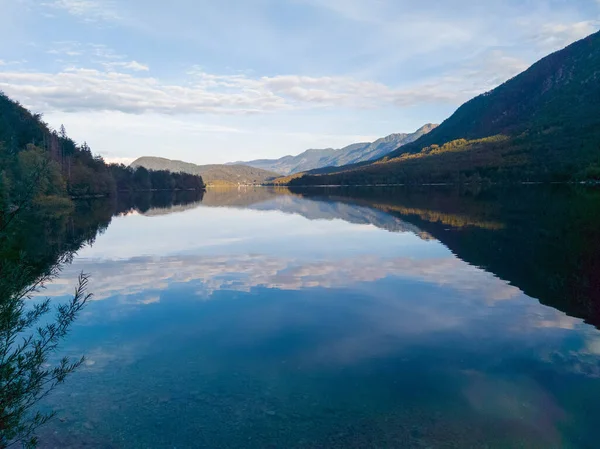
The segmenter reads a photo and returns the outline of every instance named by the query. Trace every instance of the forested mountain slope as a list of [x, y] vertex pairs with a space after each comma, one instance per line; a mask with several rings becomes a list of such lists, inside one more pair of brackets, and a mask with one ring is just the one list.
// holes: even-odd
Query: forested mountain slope
[[69, 138], [63, 126], [57, 131], [50, 128], [42, 119], [42, 115], [32, 113], [20, 104], [0, 92], [0, 229], [3, 221], [21, 207], [44, 203], [64, 206], [70, 203], [69, 196], [114, 196], [119, 191], [139, 191], [156, 189], [173, 190], [196, 190], [205, 188], [202, 177], [143, 170], [134, 170], [121, 165], [108, 164], [99, 156], [95, 156], [86, 143], [79, 145]]
[[328, 167], [339, 167], [344, 165], [375, 160], [386, 155], [397, 148], [412, 142], [434, 129], [438, 125], [432, 124], [426, 124], [413, 133], [399, 133], [390, 135], [372, 142], [360, 143], [355, 143], [340, 149], [310, 149], [296, 156], [288, 156], [278, 159], [265, 159], [236, 163], [263, 169], [283, 175], [288, 175], [306, 171]]
[[347, 166], [334, 173], [318, 176], [305, 176], [292, 182], [298, 184], [349, 184], [403, 182], [448, 182], [486, 178], [496, 181], [543, 181], [599, 178], [600, 174], [600, 33], [596, 33], [540, 60], [524, 72], [498, 87], [467, 102], [437, 128], [414, 142], [399, 148], [385, 157], [367, 166]]
[[186, 162], [158, 157], [150, 157], [146, 156], [137, 159], [129, 165], [134, 168], [143, 167], [150, 170], [165, 170], [174, 173], [184, 173], [201, 176], [207, 184], [220, 185], [258, 185], [272, 180], [279, 175], [276, 173], [243, 165], [224, 165], [220, 164], [204, 165], [198, 165]]

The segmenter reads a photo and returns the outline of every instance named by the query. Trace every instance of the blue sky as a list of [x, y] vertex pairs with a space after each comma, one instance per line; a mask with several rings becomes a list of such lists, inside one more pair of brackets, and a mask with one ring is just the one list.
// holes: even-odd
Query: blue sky
[[600, 29], [600, 0], [510, 0], [489, 2], [471, 0], [219, 0], [0, 0], [0, 90], [43, 115], [54, 128], [64, 124], [70, 135], [110, 160], [130, 161], [141, 155], [156, 155], [199, 163], [213, 163], [296, 154], [308, 148], [340, 147], [354, 142], [371, 140], [396, 132], [410, 132], [428, 122], [441, 122], [464, 101], [499, 84], [547, 54]]

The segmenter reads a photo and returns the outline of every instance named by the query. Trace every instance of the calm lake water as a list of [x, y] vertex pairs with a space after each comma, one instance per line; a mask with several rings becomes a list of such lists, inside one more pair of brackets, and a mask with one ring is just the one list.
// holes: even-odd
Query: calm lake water
[[[86, 365], [44, 403], [58, 410], [59, 417], [40, 432], [42, 447], [171, 448], [597, 448], [600, 435], [600, 275], [600, 192], [594, 190], [534, 187], [493, 191], [458, 191], [454, 189], [288, 190], [257, 189], [209, 191], [196, 201], [147, 199], [122, 206], [107, 228], [79, 252], [45, 293], [59, 302], [68, 299], [79, 271], [91, 274], [90, 289], [95, 295], [62, 348], [64, 354], [88, 356]], [[89, 203], [85, 213], [101, 206]]]

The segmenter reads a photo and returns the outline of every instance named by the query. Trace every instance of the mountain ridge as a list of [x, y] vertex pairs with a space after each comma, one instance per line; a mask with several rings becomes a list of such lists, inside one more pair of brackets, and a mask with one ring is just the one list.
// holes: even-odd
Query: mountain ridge
[[130, 166], [134, 168], [143, 167], [149, 170], [166, 170], [172, 172], [179, 172], [202, 176], [204, 182], [208, 185], [259, 185], [274, 179], [279, 174], [253, 167], [242, 165], [229, 165], [219, 164], [199, 165], [188, 162], [160, 157], [148, 156], [143, 156], [132, 162]]
[[283, 175], [287, 175], [329, 167], [337, 167], [349, 164], [369, 161], [377, 159], [402, 146], [410, 143], [436, 128], [436, 124], [428, 123], [412, 133], [395, 133], [371, 142], [354, 143], [340, 149], [327, 148], [323, 149], [309, 149], [295, 156], [288, 155], [278, 159], [260, 159], [242, 162], [234, 162], [227, 165], [245, 165], [270, 171]]
[[556, 181], [600, 179], [600, 31], [591, 35], [541, 59], [523, 72], [497, 87], [466, 102], [438, 127], [416, 140], [367, 165], [348, 165], [324, 174], [306, 174], [290, 181], [293, 185], [344, 184], [462, 182], [478, 182], [483, 179], [512, 182], [525, 181]]

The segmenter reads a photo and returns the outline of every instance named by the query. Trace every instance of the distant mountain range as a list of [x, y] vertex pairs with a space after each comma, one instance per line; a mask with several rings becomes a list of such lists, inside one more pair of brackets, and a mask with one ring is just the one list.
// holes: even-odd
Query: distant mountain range
[[417, 183], [446, 182], [478, 182], [484, 179], [507, 182], [528, 181], [600, 180], [600, 33], [596, 33], [540, 60], [524, 72], [491, 91], [481, 95], [466, 103], [438, 127], [415, 141], [399, 148], [373, 163], [346, 166], [323, 173], [314, 173], [288, 180], [293, 185]]
[[392, 134], [386, 137], [379, 139], [374, 142], [360, 143], [355, 143], [341, 149], [310, 149], [296, 156], [286, 156], [279, 159], [264, 159], [245, 162], [235, 162], [231, 165], [244, 165], [262, 169], [284, 175], [288, 175], [315, 169], [327, 167], [339, 167], [344, 165], [375, 160], [402, 146], [412, 142], [436, 128], [439, 125], [427, 124], [413, 133], [404, 133]]
[[134, 168], [143, 167], [149, 170], [166, 170], [172, 172], [182, 172], [201, 176], [207, 185], [259, 185], [272, 180], [279, 175], [276, 173], [248, 166], [238, 165], [198, 165], [186, 162], [157, 157], [150, 157], [146, 156], [137, 159], [129, 165]]
[[428, 124], [411, 134], [394, 134], [370, 143], [356, 143], [341, 149], [308, 150], [297, 156], [288, 156], [275, 160], [258, 160], [247, 162], [238, 162], [226, 164], [201, 165], [158, 157], [143, 156], [137, 159], [129, 165], [134, 168], [143, 167], [149, 170], [166, 170], [172, 172], [182, 172], [201, 176], [207, 185], [257, 185], [271, 182], [282, 175], [292, 174], [308, 170], [330, 167], [336, 167], [357, 162], [374, 160], [390, 152], [399, 147], [415, 140], [434, 129], [438, 125]]

